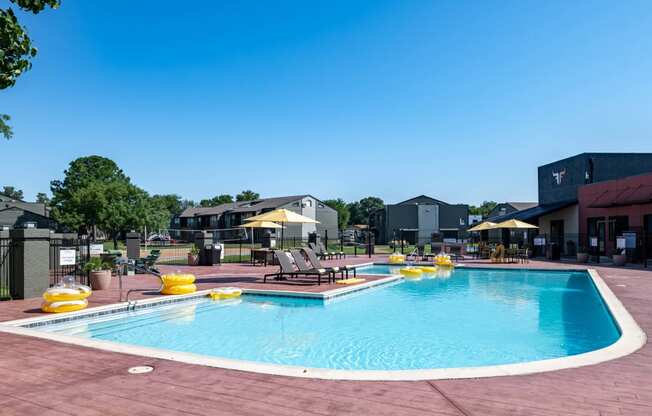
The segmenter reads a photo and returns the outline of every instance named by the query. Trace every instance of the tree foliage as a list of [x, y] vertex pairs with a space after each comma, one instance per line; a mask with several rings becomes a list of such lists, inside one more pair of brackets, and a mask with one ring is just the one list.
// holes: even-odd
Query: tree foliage
[[23, 191], [15, 188], [16, 187], [10, 186], [3, 186], [2, 194], [16, 200], [22, 200], [24, 196]]
[[474, 215], [481, 215], [485, 217], [497, 206], [497, 202], [493, 201], [483, 201], [483, 202], [479, 207], [472, 205], [469, 206], [469, 214]]
[[236, 195], [236, 201], [240, 202], [243, 201], [250, 201], [260, 199], [260, 195], [257, 193], [250, 190], [245, 190], [240, 193]]
[[227, 194], [221, 194], [212, 198], [206, 199], [201, 200], [199, 205], [202, 207], [210, 207], [220, 205], [226, 203], [230, 203], [234, 202], [234, 200], [232, 196]]
[[384, 208], [384, 202], [381, 198], [369, 196], [358, 201], [347, 204], [350, 212], [350, 224], [368, 224], [370, 215], [379, 209]]
[[163, 198], [151, 198], [148, 193], [134, 185], [113, 160], [98, 156], [81, 157], [71, 162], [65, 173], [64, 181], [56, 180], [51, 182], [52, 200], [52, 217], [64, 225], [81, 233], [92, 233], [98, 228], [106, 232], [115, 240], [121, 232], [133, 230], [166, 228], [169, 223], [170, 212]]
[[185, 208], [183, 206], [183, 202], [180, 196], [176, 194], [165, 194], [161, 195], [157, 194], [152, 196], [152, 200], [157, 203], [160, 203], [169, 213], [170, 217], [176, 215], [180, 214]]
[[345, 229], [349, 223], [350, 213], [348, 205], [342, 198], [326, 200], [323, 203], [337, 211], [338, 215], [338, 228], [341, 230]]
[[[0, 9], [0, 90], [14, 86], [18, 77], [31, 68], [31, 61], [37, 54], [37, 50], [34, 46], [25, 28], [21, 25], [12, 8]], [[36, 14], [40, 12], [46, 7], [57, 8], [61, 3], [57, 0], [9, 0], [23, 10]], [[0, 114], [0, 132], [7, 140], [14, 136], [12, 130], [7, 123], [10, 118], [5, 114]]]
[[36, 196], [36, 201], [37, 203], [41, 203], [47, 205], [51, 204], [50, 203], [50, 198], [45, 193], [39, 192]]

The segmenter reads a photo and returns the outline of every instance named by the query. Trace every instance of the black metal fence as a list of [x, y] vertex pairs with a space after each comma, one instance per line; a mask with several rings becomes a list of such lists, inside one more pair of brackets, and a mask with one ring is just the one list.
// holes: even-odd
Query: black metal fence
[[[49, 262], [49, 276], [51, 285], [59, 284], [65, 276], [74, 276], [79, 283], [89, 285], [88, 274], [83, 271], [84, 266], [91, 257], [91, 244], [101, 244], [101, 242], [94, 242], [90, 236], [66, 236], [60, 237], [54, 236], [50, 239]], [[66, 261], [74, 255], [74, 261]]]
[[15, 272], [15, 267], [13, 263], [13, 256], [15, 253], [16, 247], [10, 238], [0, 238], [0, 300], [7, 300], [11, 299], [12, 288], [11, 287], [12, 277]]

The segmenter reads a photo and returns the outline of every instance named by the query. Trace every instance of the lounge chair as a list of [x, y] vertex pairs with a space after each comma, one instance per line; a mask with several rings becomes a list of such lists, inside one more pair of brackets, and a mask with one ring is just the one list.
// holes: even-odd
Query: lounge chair
[[312, 249], [308, 248], [302, 248], [303, 251], [314, 268], [321, 269], [331, 270], [336, 273], [341, 272], [343, 278], [345, 274], [348, 280], [350, 270], [353, 271], [353, 277], [356, 278], [356, 270], [355, 266], [351, 265], [347, 265], [339, 267], [324, 267], [320, 262], [317, 255]]
[[309, 243], [309, 248], [313, 250], [320, 258], [324, 260], [327, 259], [332, 259], [334, 255], [334, 253], [330, 253], [325, 251], [322, 247], [319, 246], [315, 243]]
[[315, 267], [311, 264], [308, 264], [301, 251], [295, 249], [290, 251], [292, 257], [293, 257], [295, 264], [300, 272], [312, 274], [327, 275], [330, 283], [331, 277], [334, 282], [335, 280], [335, 273], [340, 272], [338, 268], [319, 268]]
[[319, 241], [317, 244], [321, 251], [324, 252], [328, 253], [331, 257], [344, 258], [346, 257], [346, 254], [342, 251], [328, 252], [326, 248], [323, 243], [324, 242]]
[[279, 272], [267, 274], [263, 275], [265, 284], [267, 277], [273, 277], [276, 279], [281, 280], [285, 276], [291, 277], [296, 276], [318, 276], [318, 285], [321, 285], [321, 277], [324, 275], [328, 275], [330, 280], [331, 273], [324, 270], [322, 271], [317, 270], [313, 271], [300, 271], [295, 269], [288, 254], [288, 253], [278, 250], [274, 251], [274, 255], [279, 263], [280, 268]]

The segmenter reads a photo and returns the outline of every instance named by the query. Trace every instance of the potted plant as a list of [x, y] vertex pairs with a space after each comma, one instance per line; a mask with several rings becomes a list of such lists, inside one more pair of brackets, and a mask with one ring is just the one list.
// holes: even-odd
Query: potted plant
[[584, 246], [580, 245], [578, 249], [576, 254], [577, 258], [577, 262], [582, 263], [587, 263], [589, 258], [588, 249]]
[[626, 255], [624, 250], [619, 250], [612, 255], [613, 264], [616, 266], [624, 266], [626, 262]]
[[199, 264], [199, 248], [195, 245], [193, 245], [189, 252], [187, 256], [188, 261], [188, 265], [195, 266]]
[[109, 288], [111, 283], [111, 274], [112, 264], [103, 260], [99, 257], [92, 257], [84, 266], [83, 271], [89, 274], [90, 285], [93, 290], [105, 290]]

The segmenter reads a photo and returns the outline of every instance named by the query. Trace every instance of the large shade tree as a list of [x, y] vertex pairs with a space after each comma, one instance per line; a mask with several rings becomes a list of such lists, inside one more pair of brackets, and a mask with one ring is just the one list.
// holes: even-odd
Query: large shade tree
[[92, 233], [95, 237], [97, 229], [103, 230], [116, 242], [120, 233], [132, 230], [165, 228], [169, 222], [170, 213], [163, 199], [152, 198], [143, 190], [131, 183], [130, 179], [112, 160], [99, 156], [90, 156], [77, 159], [71, 162], [63, 180], [51, 181], [52, 201], [52, 217], [62, 224], [81, 233]]
[[350, 203], [348, 207], [350, 211], [350, 224], [368, 224], [370, 215], [377, 210], [384, 208], [384, 204], [383, 200], [377, 197], [369, 196], [358, 201]]
[[24, 196], [22, 190], [17, 189], [13, 186], [3, 186], [1, 193], [10, 198], [17, 200], [22, 200]]
[[[31, 68], [31, 61], [37, 54], [37, 49], [33, 46], [32, 41], [28, 35], [25, 27], [21, 25], [12, 7], [0, 8], [0, 90], [14, 86], [18, 77]], [[17, 6], [22, 10], [36, 15], [47, 7], [56, 8], [60, 5], [60, 0], [8, 0]], [[0, 114], [0, 134], [9, 140], [14, 133], [8, 123], [10, 117], [6, 114]]]

